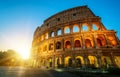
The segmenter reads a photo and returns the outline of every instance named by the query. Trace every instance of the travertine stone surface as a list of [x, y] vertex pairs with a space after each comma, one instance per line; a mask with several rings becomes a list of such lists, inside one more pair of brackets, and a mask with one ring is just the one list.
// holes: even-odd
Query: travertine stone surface
[[107, 30], [106, 28], [101, 21], [101, 19], [100, 17], [95, 15], [87, 6], [80, 6], [78, 7], [72, 8], [58, 13], [50, 17], [44, 21], [44, 23], [35, 30], [32, 43], [31, 56], [31, 66], [36, 67], [43, 67], [43, 66], [55, 68], [61, 67], [65, 67], [84, 68], [82, 67], [91, 68], [108, 68], [112, 66], [115, 66], [120, 67], [120, 43], [115, 31], [113, 30]]

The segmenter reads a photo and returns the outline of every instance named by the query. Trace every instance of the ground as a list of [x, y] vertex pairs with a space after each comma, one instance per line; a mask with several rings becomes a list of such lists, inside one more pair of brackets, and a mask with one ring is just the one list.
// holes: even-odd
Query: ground
[[0, 67], [0, 77], [79, 77], [79, 76], [65, 72], [56, 71], [51, 69], [52, 70], [42, 69], [31, 68], [19, 67]]
[[43, 68], [42, 69], [38, 68], [34, 68], [22, 67], [9, 67], [4, 66], [0, 67], [0, 77], [120, 77], [120, 75], [110, 74], [96, 73], [85, 72], [79, 71], [67, 70], [67, 71], [59, 69], [53, 69], [55, 70], [51, 69], [47, 69]]

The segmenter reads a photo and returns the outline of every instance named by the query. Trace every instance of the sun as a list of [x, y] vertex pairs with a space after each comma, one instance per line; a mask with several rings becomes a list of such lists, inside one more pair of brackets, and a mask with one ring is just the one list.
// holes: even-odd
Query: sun
[[29, 49], [25, 48], [20, 48], [22, 49], [18, 50], [20, 52], [17, 52], [21, 55], [22, 59], [27, 60], [25, 59], [29, 59], [29, 55], [30, 55]]

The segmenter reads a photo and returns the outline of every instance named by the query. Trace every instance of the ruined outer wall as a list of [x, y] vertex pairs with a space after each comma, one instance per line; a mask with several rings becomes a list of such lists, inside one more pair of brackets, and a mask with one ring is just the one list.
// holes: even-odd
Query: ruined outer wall
[[[114, 54], [116, 54], [120, 53], [115, 51], [117, 51], [120, 49], [116, 47], [120, 46], [119, 45], [119, 40], [116, 35], [116, 32], [112, 30], [107, 30], [103, 24], [102, 23], [100, 17], [96, 16], [95, 15], [87, 6], [79, 6], [81, 7], [77, 7], [66, 10], [56, 14], [52, 16], [45, 20], [43, 24], [39, 27], [38, 27], [34, 33], [34, 35], [32, 45], [32, 54], [35, 59], [40, 59], [40, 62], [43, 61], [42, 59], [48, 60], [50, 58], [54, 61], [52, 66], [54, 67], [55, 65], [55, 57], [62, 57], [63, 59], [67, 56], [71, 56], [72, 58], [72, 59], [78, 56], [82, 56], [84, 59], [84, 55], [86, 58], [90, 55], [98, 57], [96, 54], [100, 56], [100, 54], [106, 55], [110, 56], [109, 52], [109, 50], [111, 54], [113, 51], [117, 52]], [[75, 42], [76, 40], [80, 42], [78, 47], [76, 47]], [[78, 31], [74, 31], [74, 27], [77, 27]], [[58, 32], [60, 29], [61, 33], [59, 36]], [[84, 26], [87, 27], [87, 30], [84, 30]], [[71, 30], [68, 33], [67, 31], [66, 33], [67, 29]], [[70, 44], [71, 45], [67, 44], [68, 41]], [[58, 43], [58, 41], [60, 46], [59, 48]], [[96, 28], [93, 27], [94, 24]], [[115, 48], [115, 50], [113, 49], [111, 48]], [[57, 47], [58, 45], [58, 49]], [[106, 53], [107, 52], [109, 53]]]

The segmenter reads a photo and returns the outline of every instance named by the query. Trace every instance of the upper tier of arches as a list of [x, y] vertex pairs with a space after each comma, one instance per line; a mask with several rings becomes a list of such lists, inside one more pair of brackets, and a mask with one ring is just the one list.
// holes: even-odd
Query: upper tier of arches
[[102, 31], [107, 30], [105, 28], [101, 26], [102, 24], [98, 22], [99, 23], [96, 22], [94, 22], [89, 24], [87, 23], [76, 24], [70, 25], [66, 25], [59, 27], [55, 27], [54, 29], [50, 29], [46, 30], [43, 32], [38, 29], [37, 30], [36, 34], [34, 35], [34, 39], [38, 38], [38, 36], [41, 40], [42, 41], [46, 39], [48, 39], [52, 37], [59, 37], [59, 36], [71, 34], [80, 33], [82, 32], [83, 33], [91, 31], [92, 32], [98, 31]]

